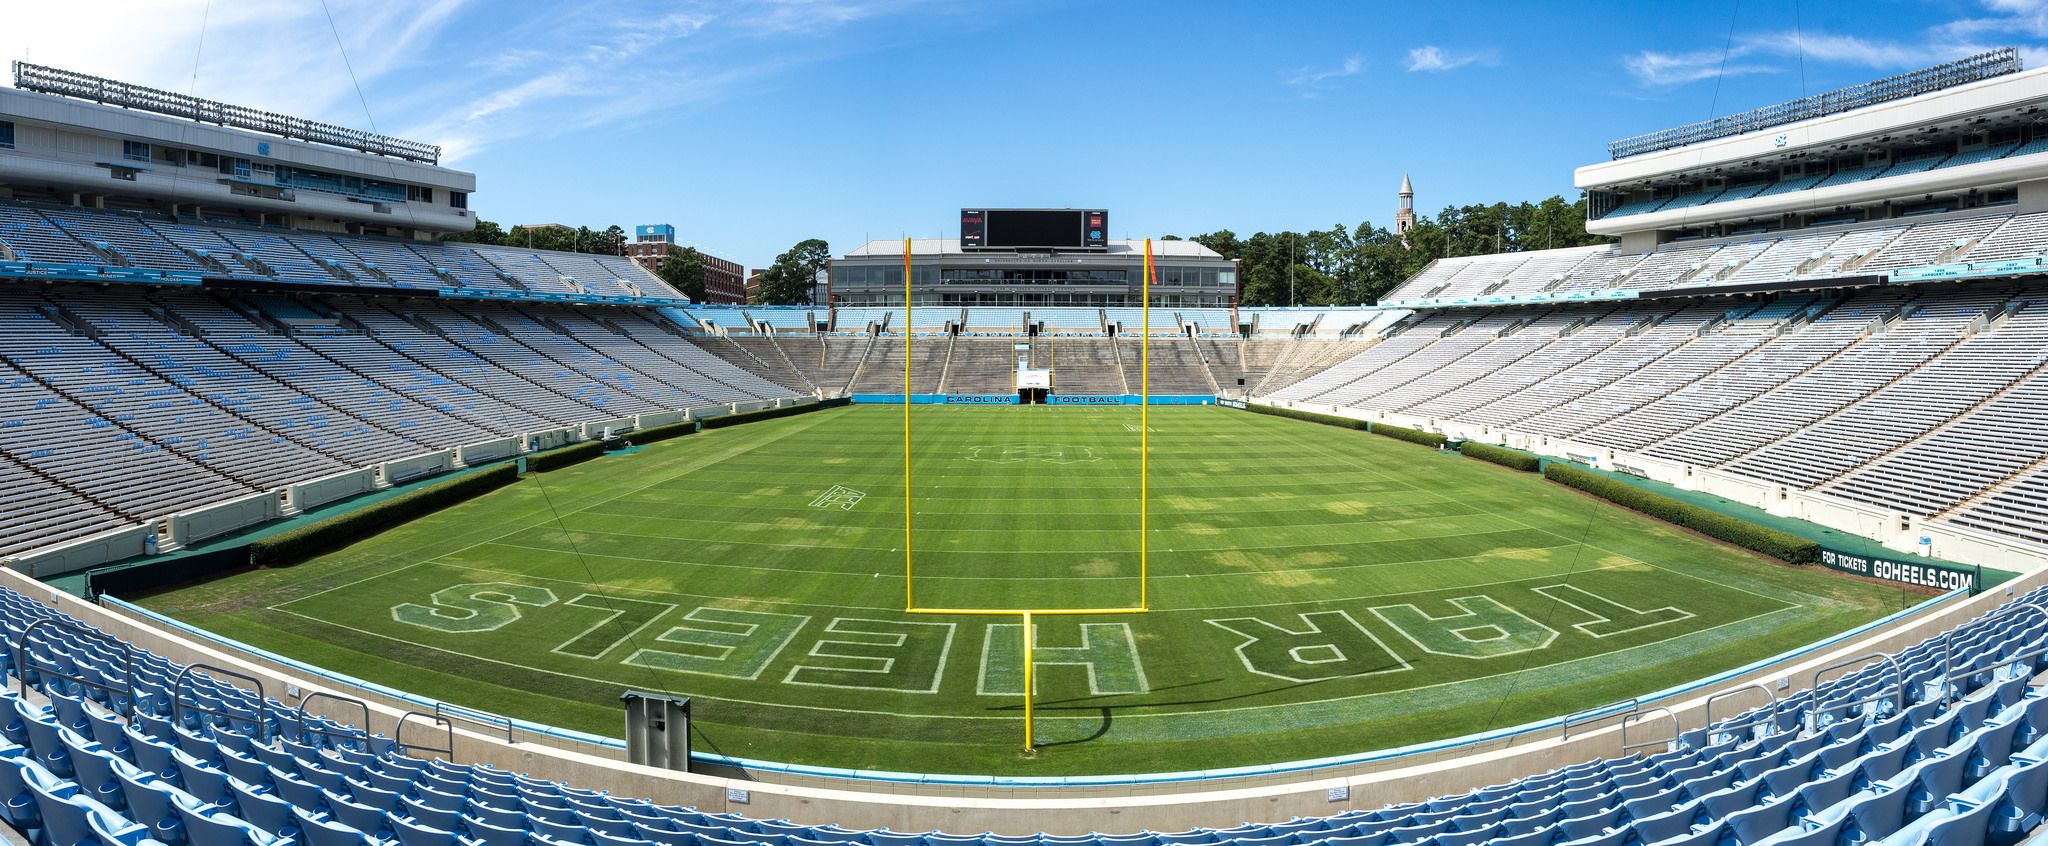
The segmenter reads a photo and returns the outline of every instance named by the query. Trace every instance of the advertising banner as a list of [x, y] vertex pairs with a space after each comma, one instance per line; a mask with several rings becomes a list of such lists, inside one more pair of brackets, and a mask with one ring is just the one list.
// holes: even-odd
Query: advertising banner
[[1943, 565], [1902, 562], [1885, 558], [1822, 548], [1820, 562], [1823, 566], [1843, 572], [1944, 591], [1967, 589], [1974, 593], [1977, 588], [1977, 574], [1971, 570]]

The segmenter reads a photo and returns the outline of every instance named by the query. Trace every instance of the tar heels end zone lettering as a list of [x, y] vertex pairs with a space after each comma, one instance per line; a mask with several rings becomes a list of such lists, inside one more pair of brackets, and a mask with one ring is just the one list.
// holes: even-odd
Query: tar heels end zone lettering
[[[393, 622], [441, 635], [435, 645], [462, 652], [478, 641], [514, 642], [547, 659], [535, 669], [588, 673], [591, 663], [764, 684], [855, 689], [914, 695], [1013, 696], [1023, 691], [1021, 628], [1012, 622], [963, 627], [947, 621], [828, 616], [677, 604], [592, 593], [560, 595], [547, 588], [509, 581], [459, 583], [390, 609]], [[1423, 661], [1485, 661], [1552, 648], [1567, 638], [1583, 644], [1692, 619], [1692, 612], [1669, 606], [1639, 611], [1579, 586], [1558, 584], [1402, 602], [1309, 610], [1258, 609], [1239, 616], [1205, 619], [1210, 637], [1198, 646], [1258, 677], [1292, 685], [1408, 673]], [[1141, 695], [1151, 692], [1141, 648], [1144, 621], [1087, 622], [1065, 618], [1033, 621], [1037, 686], [1061, 688], [1060, 695]], [[948, 667], [956, 649], [980, 657], [973, 667]]]
[[1975, 572], [1933, 564], [1917, 564], [1823, 548], [1820, 563], [1824, 566], [1844, 572], [1943, 591], [1966, 589], [1974, 591], [1977, 587]]

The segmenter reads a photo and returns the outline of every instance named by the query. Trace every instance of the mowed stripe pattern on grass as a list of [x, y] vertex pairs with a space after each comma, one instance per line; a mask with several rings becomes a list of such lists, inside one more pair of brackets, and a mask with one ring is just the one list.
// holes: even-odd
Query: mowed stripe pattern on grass
[[[1347, 430], [1212, 408], [1152, 409], [1150, 614], [1038, 619], [1042, 755], [1018, 760], [1017, 619], [904, 614], [902, 411], [860, 406], [716, 431], [544, 475], [289, 570], [251, 572], [149, 598], [145, 604], [222, 633], [356, 675], [469, 705], [585, 730], [616, 732], [619, 689], [647, 686], [696, 698], [700, 749], [747, 757], [888, 769], [1044, 773], [1185, 769], [1310, 757], [1444, 737], [1601, 704], [1785, 650], [1913, 603], [1914, 593], [1764, 561], [1513, 471]], [[918, 604], [939, 607], [1114, 607], [1137, 601], [1137, 409], [921, 407], [914, 412], [912, 504]]]

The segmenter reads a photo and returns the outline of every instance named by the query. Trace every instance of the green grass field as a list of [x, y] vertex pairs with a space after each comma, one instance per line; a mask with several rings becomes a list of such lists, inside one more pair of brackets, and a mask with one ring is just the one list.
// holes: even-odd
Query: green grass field
[[[616, 736], [623, 688], [665, 690], [694, 697], [698, 751], [823, 765], [900, 770], [1041, 775], [1176, 770], [1280, 761], [1383, 748], [1514, 724], [1626, 698], [1793, 648], [1917, 602], [1919, 594], [1759, 558], [1504, 468], [1354, 431], [1206, 406], [1153, 409], [1149, 614], [1037, 618], [1040, 753], [1021, 755], [1019, 631], [1016, 617], [905, 615], [901, 409], [859, 405], [704, 433], [541, 475], [294, 568], [248, 572], [144, 599], [150, 608], [267, 649], [450, 702]], [[915, 586], [919, 607], [1115, 607], [1137, 602], [1138, 408], [923, 408], [915, 416]]]

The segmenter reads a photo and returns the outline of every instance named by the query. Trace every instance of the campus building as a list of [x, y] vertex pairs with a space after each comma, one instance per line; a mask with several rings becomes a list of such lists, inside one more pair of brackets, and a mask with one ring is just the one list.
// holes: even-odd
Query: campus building
[[[704, 264], [706, 293], [705, 302], [712, 304], [741, 304], [747, 302], [746, 273], [743, 266], [735, 262], [705, 253], [700, 249]], [[669, 224], [649, 224], [635, 226], [633, 237], [626, 245], [627, 255], [650, 273], [656, 273], [661, 260], [673, 248], [679, 246], [676, 236], [676, 228]]]
[[[1042, 306], [1113, 307], [1140, 305], [1143, 282], [1143, 241], [1108, 239], [1106, 211], [964, 209], [962, 238], [912, 239], [910, 247], [916, 306]], [[1237, 263], [1192, 240], [1153, 240], [1155, 305], [1224, 308], [1235, 306], [1237, 296]], [[874, 240], [831, 262], [830, 297], [833, 305], [862, 306], [901, 305], [904, 301], [903, 240]], [[1076, 217], [1075, 237], [1067, 241], [1062, 216]], [[1055, 224], [1048, 230], [1027, 230], [1042, 218]], [[1012, 219], [1021, 219], [1006, 233], [1002, 227]]]

